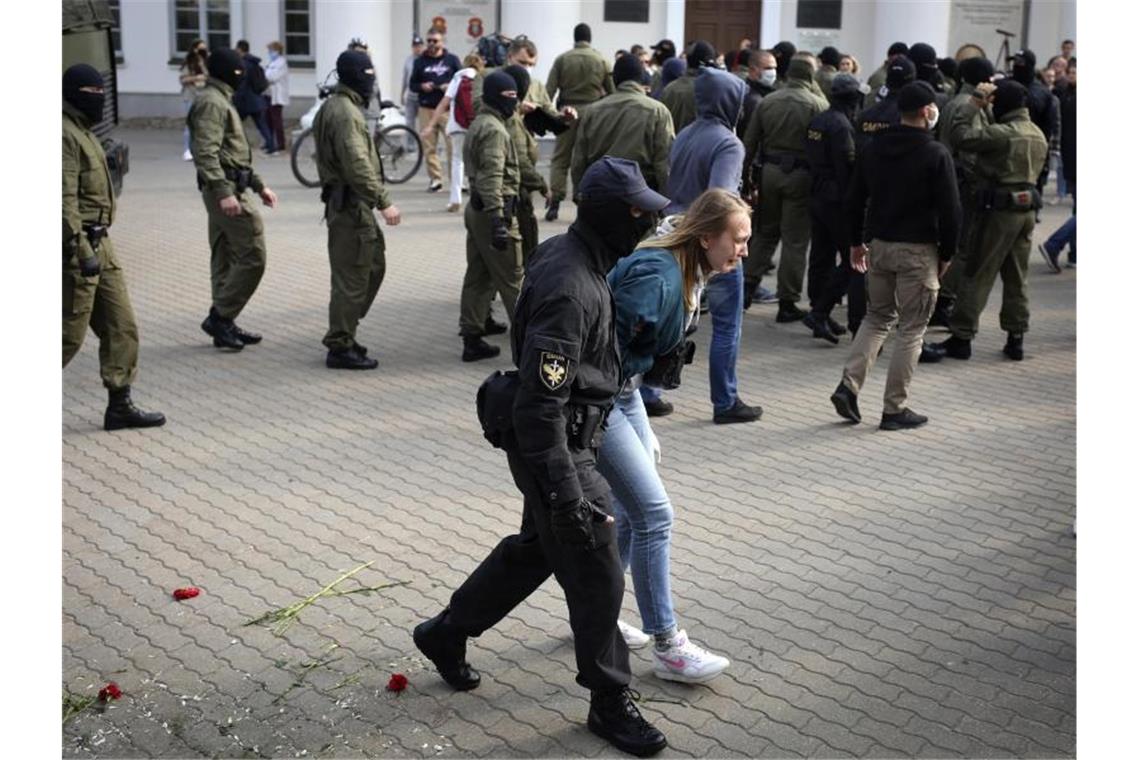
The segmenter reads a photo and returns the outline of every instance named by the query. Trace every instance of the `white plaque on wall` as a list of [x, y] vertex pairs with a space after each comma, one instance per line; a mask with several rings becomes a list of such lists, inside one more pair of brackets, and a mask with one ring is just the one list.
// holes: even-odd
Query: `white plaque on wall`
[[[979, 46], [991, 60], [996, 58], [1004, 38], [995, 30], [1000, 29], [1016, 34], [1009, 40], [1010, 54], [1020, 49], [1025, 8], [1024, 0], [951, 0], [951, 11], [948, 55], [953, 56], [960, 47], [967, 44]], [[1004, 67], [1004, 61], [994, 61], [999, 67]]]
[[419, 28], [415, 31], [423, 37], [433, 25], [443, 26], [446, 36], [446, 48], [461, 59], [476, 46], [479, 39], [497, 31], [499, 0], [418, 0], [419, 19]]
[[824, 48], [830, 46], [839, 48], [840, 29], [797, 29], [795, 43], [797, 50], [810, 52], [817, 55]]

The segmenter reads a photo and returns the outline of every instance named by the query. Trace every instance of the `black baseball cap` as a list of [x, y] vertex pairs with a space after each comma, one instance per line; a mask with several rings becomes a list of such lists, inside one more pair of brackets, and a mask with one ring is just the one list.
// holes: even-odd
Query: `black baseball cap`
[[424, 41], [422, 37], [417, 34], [413, 34], [412, 41], [412, 45], [423, 45]]
[[1036, 55], [1032, 50], [1026, 49], [1021, 49], [1009, 57], [1007, 60], [1031, 69], [1036, 67]]
[[596, 201], [619, 200], [632, 206], [651, 211], [660, 211], [670, 204], [670, 200], [649, 188], [637, 163], [631, 160], [607, 155], [593, 163], [588, 167], [577, 189], [579, 197], [582, 201]]
[[907, 58], [900, 55], [891, 60], [887, 70], [886, 85], [890, 90], [896, 90], [915, 79], [916, 71], [914, 64]]

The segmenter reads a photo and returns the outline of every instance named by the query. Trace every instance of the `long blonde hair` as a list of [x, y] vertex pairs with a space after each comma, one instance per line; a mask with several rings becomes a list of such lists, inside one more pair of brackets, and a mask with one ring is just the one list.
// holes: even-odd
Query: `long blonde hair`
[[723, 189], [711, 189], [704, 192], [690, 205], [673, 230], [658, 237], [650, 238], [640, 243], [637, 248], [661, 248], [670, 250], [680, 266], [686, 310], [691, 312], [695, 309], [694, 296], [695, 289], [703, 273], [710, 269], [705, 249], [701, 244], [701, 237], [717, 237], [727, 229], [730, 218], [738, 212], [751, 216], [751, 207], [738, 196]]

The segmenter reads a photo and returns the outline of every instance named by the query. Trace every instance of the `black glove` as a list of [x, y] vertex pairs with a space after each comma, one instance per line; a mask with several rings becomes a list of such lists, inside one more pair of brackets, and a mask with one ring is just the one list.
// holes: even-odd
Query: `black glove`
[[509, 242], [509, 227], [504, 217], [498, 214], [491, 217], [492, 229], [492, 247], [498, 250], [502, 251], [507, 249]]
[[591, 549], [596, 547], [591, 523], [605, 523], [609, 518], [608, 514], [596, 504], [583, 497], [575, 501], [555, 506], [551, 512], [551, 528], [556, 541], [562, 545], [581, 546]]

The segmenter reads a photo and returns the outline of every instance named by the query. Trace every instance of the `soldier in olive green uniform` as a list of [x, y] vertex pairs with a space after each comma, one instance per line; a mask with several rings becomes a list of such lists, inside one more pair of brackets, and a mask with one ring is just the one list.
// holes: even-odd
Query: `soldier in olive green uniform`
[[[521, 240], [521, 249], [524, 264], [538, 245], [538, 228], [531, 194], [536, 192], [545, 197], [550, 197], [547, 182], [537, 170], [538, 152], [538, 141], [527, 128], [523, 120], [523, 108], [520, 102], [520, 107], [507, 122], [519, 165], [520, 189], [516, 204], [516, 212]], [[560, 116], [554, 109], [541, 83], [532, 81], [527, 71], [522, 65], [512, 64], [503, 70], [515, 79], [518, 93], [526, 93], [525, 102], [529, 111], [541, 110], [555, 120]]]
[[355, 338], [359, 322], [366, 315], [378, 292], [386, 270], [385, 239], [371, 210], [379, 208], [386, 224], [394, 225], [400, 222], [399, 209], [392, 204], [381, 179], [379, 159], [362, 114], [373, 94], [375, 76], [370, 56], [362, 51], [344, 51], [337, 59], [338, 85], [316, 115], [312, 126], [327, 224], [331, 283], [328, 330], [322, 341], [327, 348], [326, 367], [337, 369], [373, 369], [379, 364]]
[[459, 327], [464, 346], [462, 361], [474, 361], [499, 355], [499, 348], [488, 344], [483, 338], [493, 295], [497, 291], [502, 299], [505, 309], [512, 319], [523, 275], [521, 244], [514, 208], [519, 192], [519, 164], [514, 144], [507, 126], [517, 107], [518, 97], [516, 81], [504, 71], [495, 71], [484, 79], [482, 96], [483, 106], [469, 128], [464, 141], [464, 160], [470, 183], [470, 199], [465, 210], [467, 265], [461, 295]]
[[232, 102], [234, 92], [244, 74], [242, 60], [237, 52], [228, 48], [217, 48], [210, 55], [208, 65], [210, 77], [191, 108], [187, 118], [198, 183], [207, 213], [211, 260], [212, 307], [202, 327], [217, 347], [240, 350], [246, 345], [260, 342], [260, 335], [243, 330], [234, 323], [258, 286], [267, 264], [262, 218], [244, 193], [247, 188], [254, 190], [268, 207], [274, 208], [278, 199], [252, 169], [252, 154], [244, 133], [241, 119]]
[[978, 121], [962, 135], [958, 143], [959, 150], [977, 153], [975, 164], [979, 184], [973, 246], [968, 253], [957, 305], [950, 319], [951, 338], [934, 347], [942, 353], [958, 359], [968, 359], [971, 354], [970, 342], [977, 333], [978, 322], [996, 277], [1000, 274], [1003, 285], [1000, 326], [1009, 335], [1003, 351], [1011, 360], [1023, 359], [1023, 335], [1030, 325], [1027, 286], [1028, 263], [1036, 210], [1042, 205], [1035, 183], [1047, 157], [1048, 145], [1041, 131], [1031, 122], [1026, 104], [1029, 92], [1019, 83], [1006, 79], [996, 84], [983, 83], [976, 86], [974, 98], [959, 108], [958, 115], [964, 117], [985, 107], [987, 99], [991, 101], [995, 123], [988, 124]]
[[[592, 34], [589, 26], [583, 23], [574, 28], [575, 48], [556, 57], [546, 83], [547, 93], [552, 100], [558, 92], [557, 104], [560, 108], [568, 106], [574, 107], [579, 118], [589, 105], [615, 90], [609, 61], [590, 45]], [[550, 191], [551, 196], [545, 220], [554, 221], [557, 217], [559, 204], [566, 196], [566, 176], [570, 166], [573, 148], [575, 144], [577, 120], [571, 120], [567, 130], [558, 135], [551, 165]]]
[[63, 278], [63, 367], [67, 366], [81, 347], [89, 325], [99, 338], [100, 374], [110, 396], [103, 423], [106, 430], [161, 426], [165, 421], [163, 414], [143, 412], [133, 405], [129, 388], [137, 374], [138, 332], [125, 281], [107, 232], [114, 220], [115, 204], [111, 180], [100, 140], [89, 129], [103, 118], [104, 96], [102, 75], [90, 65], [78, 64], [69, 68], [63, 75], [62, 158]]
[[[757, 253], [745, 260], [745, 296], [747, 304], [771, 262], [778, 244], [782, 246], [777, 276], [779, 305], [777, 322], [801, 321], [806, 314], [796, 306], [802, 291], [807, 251], [811, 236], [809, 205], [811, 178], [806, 155], [806, 137], [808, 125], [814, 116], [828, 109], [828, 102], [812, 93], [813, 69], [809, 61], [794, 58], [789, 65], [786, 85], [763, 99], [754, 111], [744, 138], [746, 167], [752, 166], [753, 158], [759, 156], [761, 168]], [[752, 189], [748, 185], [746, 172], [746, 192]]]
[[581, 118], [576, 138], [570, 174], [576, 186], [590, 165], [606, 155], [636, 161], [649, 187], [662, 192], [668, 184], [669, 154], [675, 137], [670, 113], [663, 104], [650, 98], [645, 90], [649, 79], [640, 60], [627, 54], [617, 61], [613, 73], [618, 90], [590, 108]]

